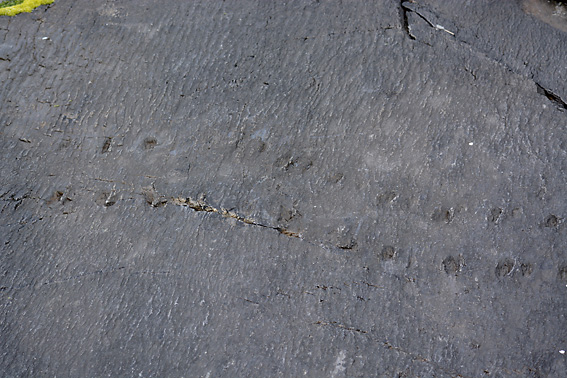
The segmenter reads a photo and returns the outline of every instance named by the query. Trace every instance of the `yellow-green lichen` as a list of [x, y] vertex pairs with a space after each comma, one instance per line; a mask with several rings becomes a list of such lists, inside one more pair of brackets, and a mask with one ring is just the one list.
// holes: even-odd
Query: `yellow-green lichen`
[[24, 12], [30, 12], [38, 6], [46, 4], [50, 4], [54, 2], [54, 0], [12, 0], [2, 1], [0, 0], [0, 15], [11, 16]]

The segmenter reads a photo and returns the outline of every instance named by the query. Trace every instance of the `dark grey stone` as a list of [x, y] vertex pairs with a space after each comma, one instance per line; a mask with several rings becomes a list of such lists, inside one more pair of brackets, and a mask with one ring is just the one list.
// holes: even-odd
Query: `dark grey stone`
[[400, 1], [190, 2], [56, 0], [54, 4], [12, 18], [0, 17], [0, 341], [0, 370], [5, 377], [77, 376], [206, 377], [269, 376], [347, 377], [561, 377], [566, 375], [567, 323], [566, 188], [567, 158], [565, 61], [567, 33], [528, 12], [521, 2]]

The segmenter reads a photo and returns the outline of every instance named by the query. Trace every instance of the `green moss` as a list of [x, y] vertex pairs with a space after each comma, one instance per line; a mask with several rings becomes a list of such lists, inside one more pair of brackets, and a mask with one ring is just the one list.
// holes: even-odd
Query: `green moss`
[[9, 7], [20, 4], [24, 2], [24, 0], [9, 0], [5, 1], [4, 0], [1, 4], [0, 2], [0, 8], [4, 8]]
[[54, 2], [54, 0], [8, 0], [0, 2], [0, 15], [13, 16], [20, 13], [25, 12], [30, 12], [38, 6], [46, 4], [50, 4]]

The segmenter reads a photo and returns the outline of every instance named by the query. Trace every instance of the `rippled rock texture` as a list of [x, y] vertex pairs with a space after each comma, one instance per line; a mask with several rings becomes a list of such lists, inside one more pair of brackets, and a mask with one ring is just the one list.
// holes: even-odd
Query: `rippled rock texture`
[[0, 351], [0, 369], [6, 377], [70, 376], [209, 377], [267, 376], [356, 377], [559, 377], [566, 374], [567, 325], [564, 316], [567, 303], [567, 188], [566, 80], [567, 40], [560, 15], [545, 14], [548, 5], [534, 1], [312, 1], [114, 1], [58, 0], [29, 14], [0, 18]]

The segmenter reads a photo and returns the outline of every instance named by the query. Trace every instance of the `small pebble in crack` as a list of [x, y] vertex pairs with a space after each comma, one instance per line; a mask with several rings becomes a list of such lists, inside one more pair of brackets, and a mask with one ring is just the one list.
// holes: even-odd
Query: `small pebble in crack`
[[394, 247], [392, 246], [385, 246], [382, 248], [381, 255], [382, 259], [385, 260], [390, 260], [394, 258], [396, 253], [396, 251]]
[[341, 181], [344, 177], [344, 175], [340, 172], [338, 172], [334, 174], [329, 176], [327, 179], [328, 182], [332, 184], [336, 184]]
[[394, 201], [398, 196], [394, 191], [386, 191], [377, 196], [376, 201], [377, 205], [381, 206], [382, 205], [388, 204]]
[[513, 260], [509, 259], [505, 259], [500, 261], [495, 269], [495, 272], [496, 276], [500, 278], [511, 274], [515, 264]]
[[545, 226], [551, 228], [557, 227], [559, 223], [559, 221], [558, 217], [552, 214], [547, 217], [545, 222]]
[[461, 265], [460, 261], [456, 259], [452, 256], [448, 256], [442, 262], [444, 270], [447, 274], [457, 274], [461, 267]]
[[533, 270], [533, 265], [529, 263], [522, 263], [521, 266], [521, 270], [522, 276], [529, 276], [532, 274]]
[[102, 147], [101, 149], [101, 153], [103, 154], [109, 152], [111, 149], [112, 138], [110, 137], [106, 137]]
[[451, 223], [454, 217], [454, 209], [452, 208], [446, 208], [442, 207], [440, 208], [436, 208], [431, 216], [431, 220], [435, 221], [436, 222], [444, 222], [447, 224]]
[[491, 208], [490, 214], [488, 217], [488, 221], [492, 223], [498, 223], [500, 217], [503, 211], [501, 208], [497, 207], [496, 207], [492, 209]]
[[113, 193], [109, 192], [103, 192], [99, 194], [95, 200], [95, 203], [100, 206], [106, 207], [110, 207], [116, 204], [116, 199]]
[[155, 148], [157, 144], [157, 139], [152, 137], [149, 137], [144, 139], [143, 146], [145, 150], [151, 150]]

